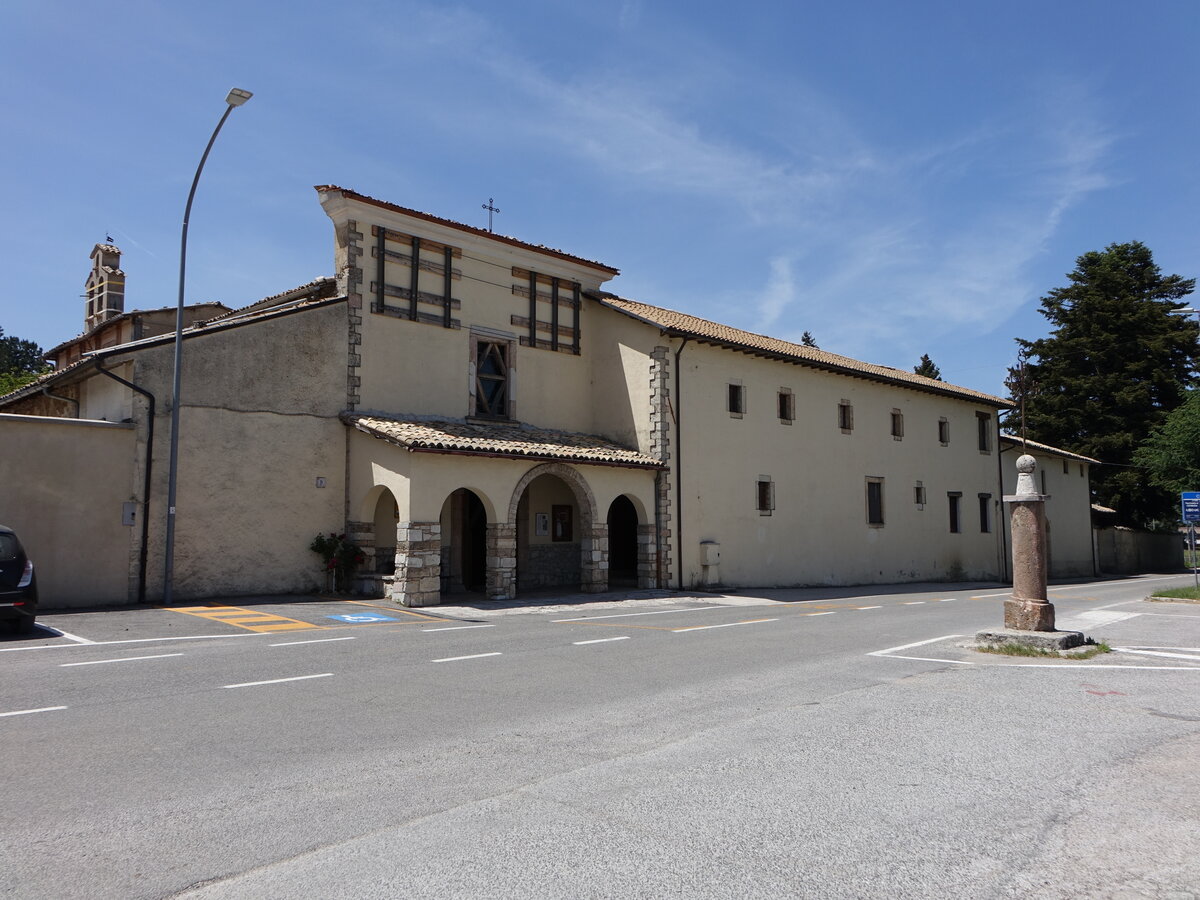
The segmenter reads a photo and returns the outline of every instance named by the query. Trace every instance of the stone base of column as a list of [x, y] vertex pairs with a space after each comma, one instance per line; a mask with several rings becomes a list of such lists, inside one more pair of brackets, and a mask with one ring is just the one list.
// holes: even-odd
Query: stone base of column
[[1084, 645], [1088, 641], [1083, 633], [1070, 631], [1031, 631], [1011, 629], [991, 629], [978, 632], [975, 636], [975, 643], [982, 646], [999, 647], [1010, 644], [1041, 650], [1065, 650]]
[[1022, 600], [1017, 598], [1009, 598], [1004, 601], [1004, 628], [1020, 631], [1049, 632], [1055, 631], [1055, 616], [1053, 603], [1041, 601]]

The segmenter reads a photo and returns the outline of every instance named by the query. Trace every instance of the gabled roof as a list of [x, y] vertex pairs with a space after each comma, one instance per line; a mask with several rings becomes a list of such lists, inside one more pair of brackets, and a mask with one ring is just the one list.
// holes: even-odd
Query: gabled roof
[[577, 263], [606, 273], [610, 278], [619, 274], [619, 270], [596, 261], [577, 256], [557, 249], [531, 243], [452, 220], [436, 216], [364, 195], [348, 189], [333, 185], [319, 185], [314, 188], [319, 192], [339, 192], [348, 198], [384, 209], [497, 241]]
[[[142, 309], [126, 311], [111, 317], [95, 325], [83, 333], [60, 343], [43, 354], [43, 358], [49, 359], [55, 355], [61, 350], [77, 342], [87, 339], [114, 323], [151, 313], [175, 310], [176, 306], [172, 305], [168, 307], [161, 307], [153, 309]], [[228, 312], [230, 308], [221, 303], [213, 301], [208, 301], [189, 305], [185, 308], [190, 309], [205, 306], [218, 307], [222, 310]]]
[[894, 384], [920, 391], [954, 397], [1000, 408], [1010, 407], [1009, 402], [992, 395], [929, 378], [907, 371], [868, 363], [798, 344], [746, 331], [683, 313], [622, 298], [607, 292], [593, 292], [588, 295], [605, 306], [657, 327], [671, 334], [685, 336], [721, 347], [782, 360], [817, 369], [879, 382]]
[[414, 452], [423, 452], [504, 457], [640, 468], [662, 468], [663, 464], [654, 458], [597, 436], [548, 429], [514, 423], [483, 423], [431, 418], [398, 418], [371, 414], [343, 413], [342, 420], [358, 430]]
[[[1036, 451], [1063, 458], [1093, 464], [1102, 465], [1103, 463], [1099, 460], [1031, 440], [1025, 441], [1029, 448]], [[1016, 445], [1022, 445], [1022, 438], [1018, 435], [1005, 432], [1000, 435], [1001, 441]]]

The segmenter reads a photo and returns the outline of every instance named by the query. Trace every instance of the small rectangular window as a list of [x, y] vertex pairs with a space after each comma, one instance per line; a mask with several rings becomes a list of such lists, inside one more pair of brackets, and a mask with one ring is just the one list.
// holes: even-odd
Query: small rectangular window
[[756, 483], [756, 505], [760, 515], [771, 515], [774, 508], [774, 486], [772, 480], [766, 476], [760, 476]]
[[926, 505], [926, 489], [922, 483], [918, 482], [914, 488], [914, 501], [916, 505], [922, 508]]
[[978, 495], [980, 528], [981, 533], [989, 533], [992, 531], [991, 522], [991, 494], [982, 493]]
[[992, 418], [990, 414], [977, 412], [978, 442], [978, 447], [980, 452], [987, 453], [991, 453], [991, 426]]
[[1085, 471], [1084, 464], [1080, 462], [1079, 467], [1079, 473], [1080, 477], [1085, 477]]
[[838, 405], [838, 419], [839, 427], [843, 432], [848, 433], [852, 431], [853, 427], [853, 408], [848, 400], [842, 400]]
[[744, 386], [740, 384], [728, 383], [727, 405], [728, 411], [733, 417], [739, 417], [743, 415], [745, 411], [745, 393]]
[[782, 423], [791, 424], [794, 419], [794, 396], [790, 390], [781, 390], [778, 395], [778, 416]]
[[1039, 473], [1040, 476], [1041, 492], [1043, 495], [1047, 495], [1046, 473], [1045, 469], [1041, 469]]
[[898, 409], [893, 409], [891, 413], [891, 434], [895, 440], [902, 440], [904, 433], [904, 419], [902, 411]]
[[949, 522], [949, 529], [951, 533], [961, 533], [961, 492], [948, 492]]
[[866, 505], [867, 523], [872, 526], [884, 526], [883, 490], [883, 478], [869, 477], [866, 480]]
[[943, 417], [939, 419], [938, 426], [938, 441], [944, 446], [948, 445], [949, 441], [949, 420]]
[[1063, 475], [1069, 474], [1069, 462], [1065, 458], [1062, 462]]
[[479, 340], [476, 344], [475, 375], [475, 394], [474, 415], [489, 418], [507, 418], [509, 414], [509, 387], [510, 373], [509, 346], [507, 342], [486, 340]]

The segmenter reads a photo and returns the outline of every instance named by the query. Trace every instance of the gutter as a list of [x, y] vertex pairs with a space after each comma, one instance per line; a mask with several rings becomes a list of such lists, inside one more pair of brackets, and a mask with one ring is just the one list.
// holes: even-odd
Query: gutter
[[146, 583], [148, 556], [149, 510], [154, 442], [154, 425], [156, 409], [156, 400], [153, 394], [135, 384], [120, 377], [103, 367], [102, 358], [94, 357], [93, 362], [96, 371], [114, 380], [147, 398], [148, 408], [147, 443], [142, 499], [141, 540], [139, 552], [137, 602], [142, 604], [146, 603]]

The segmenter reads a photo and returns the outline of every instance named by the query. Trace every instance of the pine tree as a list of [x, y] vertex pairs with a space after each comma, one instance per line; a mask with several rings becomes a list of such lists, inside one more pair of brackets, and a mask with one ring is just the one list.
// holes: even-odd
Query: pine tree
[[1067, 287], [1057, 288], [1041, 299], [1041, 312], [1053, 327], [1048, 337], [1033, 341], [1017, 340], [1030, 359], [1025, 374], [1035, 392], [1025, 411], [1029, 438], [1099, 459], [1104, 465], [1091, 469], [1094, 500], [1116, 509], [1119, 524], [1146, 528], [1175, 519], [1174, 498], [1151, 485], [1145, 471], [1132, 467], [1135, 448], [1184, 401], [1188, 387], [1194, 383], [1197, 358], [1197, 325], [1186, 317], [1170, 314], [1184, 304], [1177, 302], [1194, 290], [1196, 280], [1163, 275], [1146, 246], [1133, 241], [1080, 255]]
[[923, 354], [917, 366], [913, 368], [914, 373], [935, 380], [942, 381], [940, 370], [933, 362], [928, 354]]
[[801, 337], [801, 344], [804, 346], [816, 349], [820, 349], [813, 336], [810, 332], [806, 330]]

